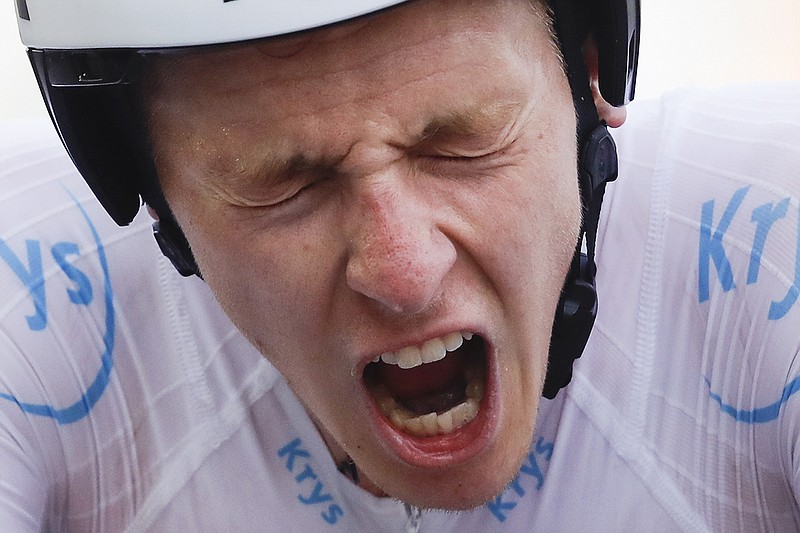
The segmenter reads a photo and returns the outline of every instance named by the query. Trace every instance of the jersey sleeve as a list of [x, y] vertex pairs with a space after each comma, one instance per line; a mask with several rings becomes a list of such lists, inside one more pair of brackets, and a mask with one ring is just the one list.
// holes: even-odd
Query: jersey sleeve
[[[18, 240], [23, 249], [16, 248], [15, 236], [25, 234], [26, 223], [21, 211], [37, 214], [35, 206], [19, 206], [19, 192], [34, 188], [42, 179], [54, 157], [60, 159], [59, 148], [43, 125], [32, 122], [4, 123], [0, 129], [0, 235], [0, 342], [0, 524], [7, 531], [31, 532], [45, 530], [46, 506], [49, 499], [49, 476], [41, 452], [49, 452], [56, 457], [61, 455], [58, 443], [54, 441], [49, 451], [39, 448], [43, 436], [31, 422], [21, 406], [39, 392], [38, 373], [27, 357], [24, 335], [45, 325], [46, 295], [44, 288], [44, 266], [41, 260], [41, 241], [29, 238]], [[32, 173], [21, 169], [36, 169]]]
[[46, 483], [37, 454], [26, 448], [22, 432], [19, 427], [9, 420], [6, 412], [0, 410], [0, 482], [0, 524], [9, 531], [24, 533], [42, 531], [44, 527], [45, 508], [48, 494]]
[[181, 277], [159, 251], [144, 209], [128, 227], [119, 228], [108, 216], [70, 162], [49, 122], [0, 124], [0, 531], [105, 531], [142, 530], [168, 510], [176, 516], [203, 516], [225, 506], [216, 481], [230, 472], [213, 460], [223, 447], [230, 456], [253, 459], [243, 470], [264, 469], [249, 408], [268, 394], [277, 379], [275, 371], [229, 321], [201, 279]]

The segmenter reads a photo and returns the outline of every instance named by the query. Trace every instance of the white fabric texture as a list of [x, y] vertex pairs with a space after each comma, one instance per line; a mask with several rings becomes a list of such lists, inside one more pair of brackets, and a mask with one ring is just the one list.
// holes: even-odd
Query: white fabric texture
[[[552, 401], [542, 400], [534, 441], [515, 481], [491, 503], [467, 513], [423, 512], [420, 531], [800, 531], [799, 491], [800, 365], [797, 361], [800, 339], [800, 83], [714, 91], [681, 91], [631, 106], [628, 124], [615, 134], [621, 154], [620, 179], [607, 189], [598, 244], [600, 310], [597, 323], [571, 384]], [[406, 531], [407, 513], [402, 503], [369, 495], [338, 473], [311, 421], [284, 381], [228, 321], [201, 280], [181, 278], [159, 253], [144, 215], [127, 228], [115, 227], [73, 168], [48, 123], [13, 122], [0, 126], [0, 522], [4, 531], [281, 531]]]

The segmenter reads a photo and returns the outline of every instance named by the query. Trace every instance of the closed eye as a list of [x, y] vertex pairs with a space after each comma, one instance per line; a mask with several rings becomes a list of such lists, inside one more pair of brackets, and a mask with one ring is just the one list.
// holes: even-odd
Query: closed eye
[[422, 169], [438, 170], [458, 170], [466, 172], [473, 170], [479, 171], [506, 165], [509, 160], [509, 156], [516, 142], [512, 141], [506, 145], [499, 148], [493, 146], [479, 150], [446, 150], [425, 152], [417, 156], [418, 167]]
[[335, 174], [330, 165], [310, 161], [301, 155], [283, 160], [271, 158], [262, 163], [235, 173], [230, 173], [223, 181], [229, 193], [227, 197], [235, 199], [234, 204], [239, 206], [269, 209], [280, 209], [296, 203], [303, 199]]

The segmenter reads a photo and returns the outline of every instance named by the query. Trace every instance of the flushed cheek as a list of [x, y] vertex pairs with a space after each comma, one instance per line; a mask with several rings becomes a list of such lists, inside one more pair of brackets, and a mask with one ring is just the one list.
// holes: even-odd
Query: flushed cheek
[[[508, 392], [508, 402], [519, 402], [512, 408], [530, 412], [538, 398], [546, 367], [552, 321], [562, 285], [575, 247], [580, 218], [580, 209], [576, 178], [570, 178], [571, 169], [567, 163], [558, 168], [560, 179], [541, 180], [536, 185], [548, 194], [533, 194], [531, 188], [517, 189], [516, 199], [510, 200], [505, 209], [496, 212], [509, 214], [501, 220], [494, 219], [494, 242], [501, 242], [504, 246], [485, 246], [478, 252], [484, 255], [492, 279], [503, 303], [505, 327], [508, 335], [498, 347], [501, 390]], [[528, 424], [527, 420], [517, 422]]]
[[[312, 412], [317, 414], [327, 426], [336, 412], [353, 412], [352, 400], [357, 395], [347, 387], [353, 387], [350, 372], [351, 362], [347, 361], [343, 353], [331, 344], [328, 329], [330, 318], [328, 314], [330, 293], [325, 290], [324, 275], [296, 259], [305, 257], [309, 261], [309, 254], [294, 253], [290, 247], [283, 247], [281, 253], [285, 260], [277, 261], [270, 254], [230, 255], [241, 259], [224, 265], [217, 263], [207, 277], [207, 281], [228, 316], [266, 359], [284, 376], [290, 386]], [[286, 256], [292, 256], [295, 260], [289, 261]]]
[[476, 253], [485, 257], [494, 273], [494, 281], [505, 298], [515, 306], [545, 305], [541, 298], [559, 293], [576, 242], [580, 218], [580, 207], [577, 189], [577, 178], [573, 178], [575, 185], [570, 184], [570, 170], [565, 170], [561, 184], [547, 183], [541, 180], [530, 187], [519, 188], [492, 210], [494, 214], [486, 213], [482, 218], [485, 229], [484, 245], [477, 248]]
[[318, 342], [326, 323], [325, 314], [331, 298], [330, 281], [333, 277], [323, 257], [330, 254], [330, 249], [320, 242], [310, 243], [302, 237], [306, 232], [300, 227], [287, 239], [279, 232], [255, 229], [251, 223], [246, 226], [232, 222], [232, 217], [209, 215], [209, 211], [196, 210], [195, 220], [203, 220], [202, 224], [183, 225], [201, 271], [205, 280], [230, 318], [252, 342], [276, 350], [280, 347], [288, 351], [290, 342], [301, 337], [307, 343]]

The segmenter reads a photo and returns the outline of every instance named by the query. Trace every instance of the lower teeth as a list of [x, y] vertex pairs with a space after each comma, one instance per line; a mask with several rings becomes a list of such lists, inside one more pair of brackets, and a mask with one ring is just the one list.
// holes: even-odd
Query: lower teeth
[[477, 415], [484, 391], [484, 370], [479, 371], [472, 371], [466, 376], [467, 382], [465, 393], [466, 399], [457, 405], [442, 413], [432, 412], [422, 415], [418, 415], [399, 404], [383, 386], [374, 387], [373, 393], [381, 411], [391, 422], [396, 428], [412, 435], [421, 437], [448, 434], [464, 426], [473, 420]]

